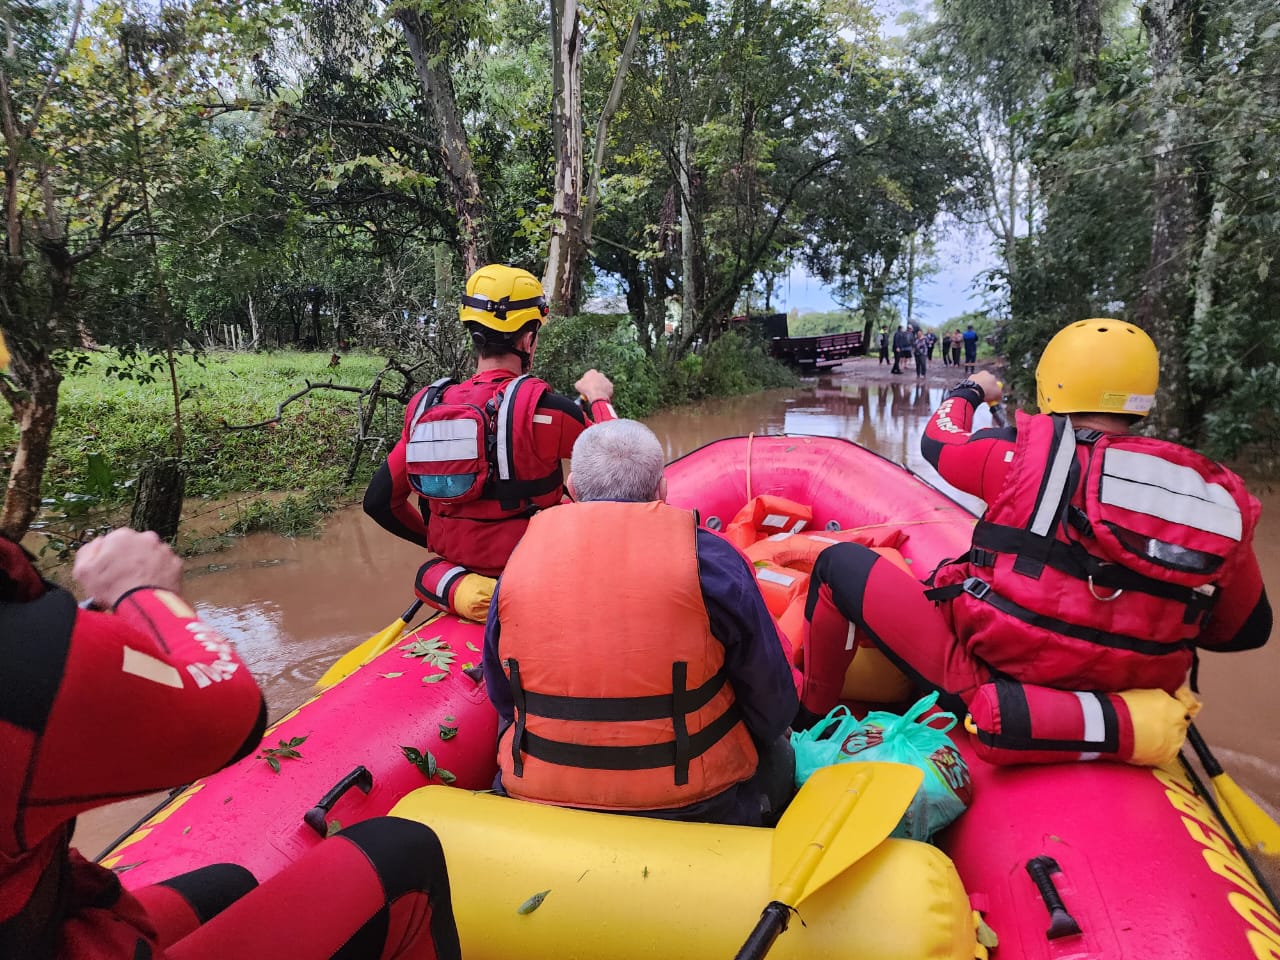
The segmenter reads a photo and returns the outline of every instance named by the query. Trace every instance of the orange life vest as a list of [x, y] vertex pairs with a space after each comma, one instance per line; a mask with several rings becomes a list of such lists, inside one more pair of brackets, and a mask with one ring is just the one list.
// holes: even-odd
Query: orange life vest
[[[498, 653], [512, 689], [516, 719], [500, 738], [499, 755], [503, 786], [513, 797], [568, 806], [623, 811], [679, 808], [717, 795], [754, 774], [758, 758], [724, 669], [724, 647], [711, 633], [698, 573], [695, 518], [692, 513], [659, 503], [588, 502], [551, 508], [534, 516], [503, 573], [498, 600], [501, 629]], [[607, 599], [583, 596], [582, 565], [606, 572], [611, 584]]]

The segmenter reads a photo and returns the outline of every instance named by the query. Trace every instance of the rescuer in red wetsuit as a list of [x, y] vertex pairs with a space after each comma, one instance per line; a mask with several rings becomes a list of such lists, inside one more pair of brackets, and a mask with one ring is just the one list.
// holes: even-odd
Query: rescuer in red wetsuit
[[22, 548], [0, 537], [0, 957], [28, 960], [221, 960], [225, 958], [453, 958], [459, 955], [443, 855], [434, 833], [419, 823], [393, 818], [370, 820], [341, 831], [260, 887], [246, 868], [218, 863], [136, 891], [124, 891], [114, 872], [87, 861], [69, 846], [76, 815], [104, 804], [184, 784], [247, 755], [258, 746], [267, 716], [256, 682], [225, 639], [200, 619], [178, 594], [182, 562], [152, 533], [118, 530], [83, 547], [76, 559], [74, 574], [98, 610], [79, 609], [71, 593], [43, 581]]
[[850, 622], [915, 679], [969, 703], [978, 689], [996, 677], [1063, 690], [1118, 691], [1141, 688], [1173, 692], [1185, 681], [1196, 647], [1227, 652], [1260, 647], [1269, 638], [1272, 616], [1251, 542], [1260, 507], [1234, 473], [1179, 445], [1130, 435], [1130, 427], [1151, 409], [1158, 380], [1158, 354], [1146, 333], [1123, 321], [1094, 319], [1072, 324], [1053, 337], [1036, 368], [1040, 416], [1018, 416], [1016, 426], [971, 431], [974, 409], [1002, 398], [1000, 384], [984, 371], [951, 389], [925, 429], [921, 451], [947, 481], [989, 503], [968, 554], [934, 572], [938, 589], [924, 593], [916, 580], [857, 544], [839, 544], [823, 552], [814, 568], [807, 605], [810, 631], [843, 643]]
[[562, 500], [564, 488], [561, 460], [570, 457], [575, 439], [593, 422], [614, 419], [612, 382], [596, 370], [588, 370], [574, 386], [587, 405], [585, 411], [573, 400], [553, 393], [546, 382], [529, 375], [541, 326], [549, 311], [540, 281], [529, 272], [504, 265], [487, 265], [469, 277], [459, 314], [477, 350], [477, 373], [462, 383], [443, 380], [421, 390], [408, 405], [402, 436], [372, 480], [364, 497], [364, 511], [384, 529], [439, 554], [420, 569], [416, 586], [419, 597], [436, 607], [483, 621], [493, 584], [475, 578], [497, 578], [533, 514]]

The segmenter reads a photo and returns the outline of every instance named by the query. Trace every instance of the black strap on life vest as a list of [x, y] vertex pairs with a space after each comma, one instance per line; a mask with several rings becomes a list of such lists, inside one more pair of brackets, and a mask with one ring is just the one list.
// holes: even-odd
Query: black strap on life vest
[[[1201, 590], [1148, 577], [1119, 564], [1101, 562], [1078, 543], [1067, 543], [1054, 538], [1048, 549], [1041, 552], [1043, 564], [1074, 579], [1092, 582], [1095, 588], [1105, 595], [1119, 590], [1138, 592], [1184, 605], [1183, 623], [1192, 624], [1207, 616], [1216, 602], [1218, 590], [1212, 586]], [[975, 527], [972, 548], [967, 556], [968, 563], [978, 567], [993, 567], [999, 554], [1021, 555], [1029, 540], [1036, 540], [1028, 532], [1020, 528], [979, 521]]]
[[960, 583], [925, 590], [926, 598], [936, 601], [952, 599], [964, 593], [990, 605], [1001, 612], [1030, 625], [1042, 628], [1057, 634], [1108, 648], [1126, 650], [1152, 656], [1161, 656], [1187, 649], [1194, 649], [1194, 640], [1163, 643], [1078, 625], [1037, 613], [995, 592], [989, 583], [978, 577], [971, 577]]
[[[676, 786], [688, 784], [689, 761], [707, 752], [743, 719], [735, 702], [698, 733], [689, 734], [687, 717], [709, 704], [729, 680], [723, 668], [692, 691], [687, 688], [688, 663], [679, 660], [672, 665], [672, 693], [668, 695], [604, 698], [581, 698], [526, 691], [521, 684], [518, 661], [510, 657], [504, 661], [509, 672], [516, 714], [512, 745], [514, 774], [522, 776], [522, 754], [552, 764], [590, 769], [622, 771], [673, 767]], [[528, 732], [525, 721], [528, 715], [545, 719], [584, 722], [626, 722], [671, 719], [675, 737], [669, 741], [636, 746], [611, 746], [583, 745], [554, 740]]]
[[1120, 746], [1120, 730], [1118, 718], [1111, 700], [1101, 693], [1085, 692], [1078, 695], [1095, 698], [1103, 718], [1103, 740], [1079, 740], [1051, 739], [1035, 736], [1029, 705], [1023, 685], [1008, 677], [998, 676], [993, 679], [996, 690], [1001, 729], [998, 733], [977, 728], [976, 735], [980, 742], [994, 748], [1027, 751], [1057, 751], [1073, 753], [1116, 753]]

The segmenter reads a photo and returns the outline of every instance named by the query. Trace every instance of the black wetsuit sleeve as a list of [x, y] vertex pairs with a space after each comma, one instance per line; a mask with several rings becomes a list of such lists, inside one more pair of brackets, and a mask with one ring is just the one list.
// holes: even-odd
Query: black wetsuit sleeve
[[426, 548], [427, 544], [426, 538], [420, 533], [409, 528], [395, 515], [392, 508], [393, 480], [389, 466], [384, 462], [375, 473], [368, 486], [363, 501], [364, 512], [382, 528], [405, 540]]

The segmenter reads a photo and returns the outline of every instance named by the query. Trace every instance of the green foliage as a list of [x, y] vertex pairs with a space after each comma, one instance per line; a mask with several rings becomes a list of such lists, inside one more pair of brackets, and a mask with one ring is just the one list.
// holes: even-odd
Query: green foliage
[[302, 755], [297, 749], [309, 738], [305, 735], [291, 738], [287, 741], [280, 739], [277, 747], [264, 748], [257, 754], [255, 758], [264, 760], [274, 773], [280, 774], [282, 769], [281, 761], [301, 759]]

